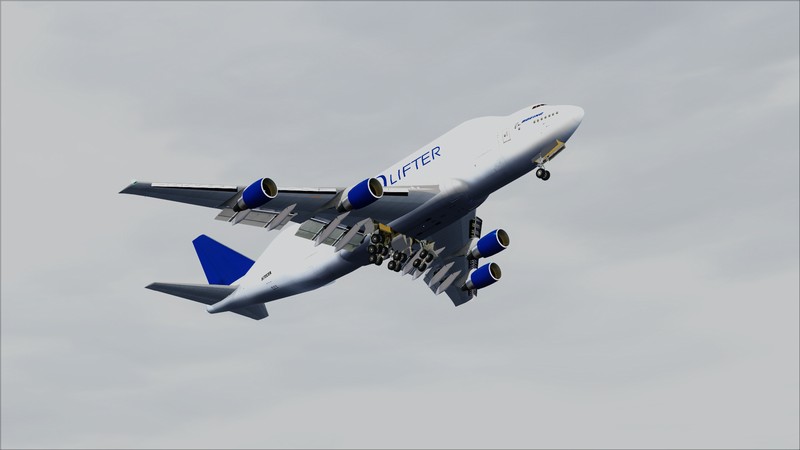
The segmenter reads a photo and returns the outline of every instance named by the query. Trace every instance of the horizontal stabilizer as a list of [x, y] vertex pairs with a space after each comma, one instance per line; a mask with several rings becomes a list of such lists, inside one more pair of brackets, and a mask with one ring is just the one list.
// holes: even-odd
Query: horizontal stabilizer
[[251, 318], [255, 320], [260, 320], [267, 317], [268, 313], [264, 303], [262, 303], [231, 310], [231, 312], [245, 316]]
[[224, 299], [236, 290], [236, 286], [204, 285], [206, 284], [184, 284], [155, 282], [150, 284], [145, 288], [157, 291], [180, 297], [208, 305], [214, 304]]
[[[155, 282], [145, 287], [147, 288], [156, 291], [165, 293], [208, 305], [214, 304], [224, 299], [236, 290], [237, 286], [194, 284], [187, 284], [167, 283]], [[268, 317], [268, 313], [264, 304], [257, 304], [230, 311], [256, 320], [258, 320]]]

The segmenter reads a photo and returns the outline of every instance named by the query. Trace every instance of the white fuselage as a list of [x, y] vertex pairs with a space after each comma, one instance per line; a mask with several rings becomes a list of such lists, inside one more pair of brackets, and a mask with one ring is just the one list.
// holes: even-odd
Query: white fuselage
[[[575, 106], [544, 105], [521, 110], [507, 116], [477, 118], [463, 123], [408, 156], [375, 177], [388, 187], [439, 186], [439, 193], [428, 202], [388, 224], [393, 230], [422, 239], [452, 223], [479, 206], [490, 194], [536, 168], [544, 155], [560, 143], [565, 143], [577, 128], [583, 117], [583, 110]], [[240, 287], [225, 300], [208, 307], [209, 312], [215, 313], [282, 298], [319, 288], [367, 264], [366, 259], [366, 242], [352, 252], [336, 252], [334, 247], [326, 245], [315, 246], [313, 241], [294, 236], [300, 224], [288, 223], [246, 274], [235, 283]]]

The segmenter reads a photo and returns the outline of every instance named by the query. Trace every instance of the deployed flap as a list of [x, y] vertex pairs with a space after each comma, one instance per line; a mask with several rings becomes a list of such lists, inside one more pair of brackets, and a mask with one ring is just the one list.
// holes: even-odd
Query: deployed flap
[[474, 298], [473, 292], [461, 288], [470, 270], [466, 255], [471, 241], [471, 233], [472, 221], [476, 218], [473, 210], [457, 221], [431, 236], [430, 240], [445, 246], [445, 251], [435, 259], [425, 277], [430, 289], [436, 294], [446, 293], [456, 307]]
[[[236, 290], [237, 286], [230, 286], [191, 284], [163, 283], [157, 282], [146, 286], [147, 289], [165, 293], [198, 302], [207, 305], [212, 305], [224, 299]], [[257, 320], [263, 319], [269, 315], [264, 304], [257, 304], [233, 310], [231, 312]]]
[[454, 283], [449, 286], [445, 291], [445, 292], [454, 304], [455, 306], [459, 306], [465, 303], [475, 297], [471, 291], [462, 289], [458, 284], [459, 278], [462, 280], [466, 278], [462, 274], [456, 278]]
[[193, 242], [195, 249], [204, 271], [209, 284], [216, 285], [229, 285], [243, 276], [253, 266], [254, 261], [214, 240], [205, 235], [199, 235]]

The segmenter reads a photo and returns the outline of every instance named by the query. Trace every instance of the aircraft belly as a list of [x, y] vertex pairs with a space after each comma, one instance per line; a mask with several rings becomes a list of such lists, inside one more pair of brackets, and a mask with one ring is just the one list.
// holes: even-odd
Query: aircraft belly
[[317, 261], [310, 262], [309, 267], [299, 268], [274, 269], [272, 279], [256, 286], [255, 290], [257, 302], [268, 302], [316, 289], [328, 284], [360, 267], [343, 259], [335, 254], [322, 258], [313, 258]]
[[[429, 205], [429, 207], [422, 208], [412, 216], [403, 217], [400, 226], [404, 229], [403, 233], [417, 239], [425, 239], [460, 219], [465, 215], [476, 208], [485, 201], [485, 197], [477, 199], [464, 195], [458, 195], [448, 199], [437, 205]], [[393, 223], [391, 225], [393, 229], [398, 229], [397, 224]]]
[[347, 261], [330, 246], [313, 246], [313, 242], [308, 240], [297, 237], [292, 232], [290, 246], [280, 246], [274, 251], [268, 251], [263, 254], [264, 264], [258, 279], [255, 285], [259, 293], [259, 301], [266, 302], [308, 291], [321, 287], [357, 269], [360, 265]]
[[314, 246], [312, 241], [295, 236], [298, 224], [291, 223], [286, 226], [276, 239], [272, 241], [247, 274], [238, 281], [239, 287], [229, 298], [209, 308], [209, 312], [222, 312], [248, 305], [268, 302], [313, 290], [326, 285], [362, 266], [346, 260], [330, 246]]

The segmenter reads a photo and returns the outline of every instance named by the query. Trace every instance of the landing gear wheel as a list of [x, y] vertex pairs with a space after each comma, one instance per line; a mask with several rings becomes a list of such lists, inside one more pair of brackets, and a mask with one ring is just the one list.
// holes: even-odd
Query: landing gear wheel
[[417, 268], [419, 268], [422, 263], [422, 260], [418, 259], [415, 259], [412, 264], [412, 267]]
[[378, 249], [375, 245], [371, 244], [368, 247], [368, 252], [371, 256], [372, 255], [377, 253]]
[[377, 256], [376, 258], [375, 265], [380, 266], [384, 260], [385, 259], [381, 256]]
[[379, 244], [383, 240], [381, 236], [378, 234], [372, 234], [370, 241], [374, 244]]
[[368, 260], [370, 264], [375, 264], [378, 258], [379, 257], [375, 254], [370, 254]]
[[408, 255], [404, 253], [401, 253], [401, 260], [400, 258], [401, 263], [405, 263], [408, 259]]
[[419, 271], [424, 272], [427, 268], [427, 264], [421, 264], [418, 268]]
[[388, 269], [392, 271], [395, 271], [397, 263], [395, 260], [390, 260], [387, 265]]
[[422, 259], [426, 258], [428, 256], [429, 252], [425, 250], [421, 250], [419, 254], [419, 258]]
[[545, 170], [543, 177], [542, 175], [542, 180], [546, 181], [550, 179], [550, 175], [551, 175], [549, 171]]
[[536, 170], [535, 174], [537, 178], [543, 179], [544, 176], [547, 171], [543, 168], [542, 169], [541, 167]]
[[426, 263], [429, 263], [433, 261], [434, 257], [434, 255], [433, 254], [429, 254], [425, 260]]
[[402, 265], [401, 263], [397, 263], [395, 268], [395, 272], [399, 272], [401, 271], [403, 266]]
[[386, 246], [381, 246], [381, 253], [384, 257], [388, 255], [389, 252], [389, 248]]
[[393, 260], [398, 261], [402, 258], [402, 254], [398, 252], [395, 252], [392, 256]]

